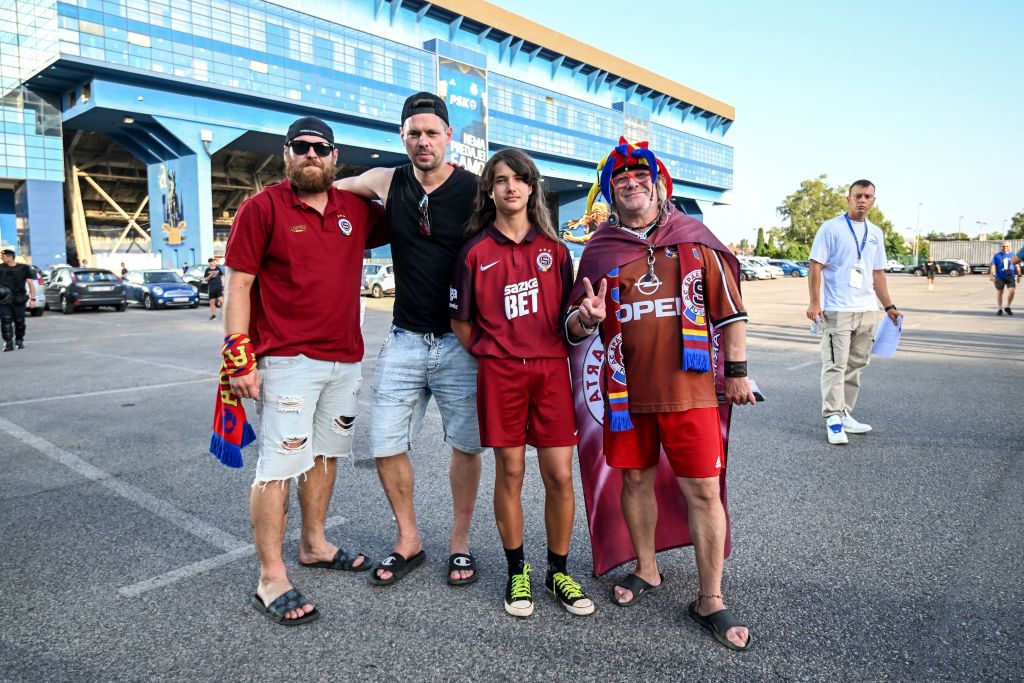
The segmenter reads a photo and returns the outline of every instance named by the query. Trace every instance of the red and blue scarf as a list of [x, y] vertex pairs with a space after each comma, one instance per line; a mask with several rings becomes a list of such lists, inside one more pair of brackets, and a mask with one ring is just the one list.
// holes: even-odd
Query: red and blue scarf
[[251, 340], [243, 334], [233, 334], [225, 337], [225, 342], [222, 348], [222, 364], [220, 369], [212, 436], [209, 450], [222, 464], [234, 468], [240, 468], [243, 464], [241, 450], [256, 439], [252, 426], [247, 421], [245, 411], [240, 399], [231, 389], [229, 377], [247, 375], [256, 369], [256, 359]]

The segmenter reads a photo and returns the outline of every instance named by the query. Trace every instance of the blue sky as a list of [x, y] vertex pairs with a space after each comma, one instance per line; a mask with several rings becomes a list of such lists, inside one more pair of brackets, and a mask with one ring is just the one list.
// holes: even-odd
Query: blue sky
[[[984, 220], [984, 231], [1001, 230], [1005, 221], [1024, 208], [1024, 2], [982, 0], [950, 2], [695, 2], [675, 0], [640, 3], [570, 0], [519, 0], [508, 9], [736, 107], [737, 120], [723, 140], [735, 148], [735, 186], [731, 206], [710, 209], [704, 219], [726, 242], [754, 236], [758, 226], [781, 225], [774, 208], [804, 180], [826, 173], [831, 184], [843, 184], [864, 176], [876, 182], [879, 207], [905, 237], [914, 234], [919, 202], [921, 231], [955, 232], [962, 216], [962, 230], [975, 236]], [[632, 17], [622, 15], [626, 8], [644, 8]]]

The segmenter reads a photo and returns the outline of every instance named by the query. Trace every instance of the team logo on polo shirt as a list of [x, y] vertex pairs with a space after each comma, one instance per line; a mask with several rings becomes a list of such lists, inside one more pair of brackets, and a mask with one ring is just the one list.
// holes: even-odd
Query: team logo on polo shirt
[[705, 315], [703, 291], [703, 286], [700, 270], [694, 270], [687, 274], [683, 279], [681, 288], [682, 292], [683, 314], [691, 323], [701, 325], [705, 324]]
[[536, 258], [536, 265], [541, 272], [545, 272], [551, 269], [553, 265], [553, 257], [549, 249], [542, 249], [538, 254]]
[[343, 235], [348, 236], [353, 232], [353, 227], [350, 221], [346, 217], [342, 216], [338, 218], [338, 226]]

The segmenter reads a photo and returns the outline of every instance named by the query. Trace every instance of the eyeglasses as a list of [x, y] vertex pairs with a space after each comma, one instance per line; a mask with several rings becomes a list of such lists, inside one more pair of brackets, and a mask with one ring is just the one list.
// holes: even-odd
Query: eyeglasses
[[335, 146], [327, 142], [312, 142], [297, 140], [293, 140], [285, 145], [290, 147], [295, 154], [299, 156], [306, 156], [311, 147], [318, 157], [326, 157], [334, 150]]
[[426, 237], [431, 237], [431, 228], [429, 212], [429, 196], [425, 193], [418, 204], [418, 208], [420, 216], [418, 223], [418, 226], [421, 234]]
[[623, 189], [628, 187], [630, 178], [638, 184], [643, 184], [649, 182], [651, 178], [651, 173], [649, 170], [640, 170], [626, 171], [612, 178], [610, 182], [613, 188], [618, 189]]

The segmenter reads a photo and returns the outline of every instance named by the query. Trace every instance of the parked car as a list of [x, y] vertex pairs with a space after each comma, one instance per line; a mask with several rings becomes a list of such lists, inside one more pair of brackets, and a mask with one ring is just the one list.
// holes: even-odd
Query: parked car
[[798, 265], [809, 269], [810, 267], [810, 261], [808, 260], [799, 260], [794, 262]]
[[747, 281], [757, 279], [757, 272], [750, 266], [746, 265], [741, 262], [740, 267], [740, 275], [742, 280]]
[[797, 277], [807, 277], [809, 273], [809, 268], [800, 266], [796, 262], [785, 259], [772, 259], [768, 261], [770, 265], [780, 268], [786, 276]]
[[[209, 297], [209, 283], [204, 280], [206, 271], [208, 267], [207, 265], [197, 265], [189, 268], [185, 273], [183, 277], [185, 282], [197, 288], [200, 301], [208, 301]], [[219, 266], [224, 271], [223, 266]]]
[[746, 268], [750, 270], [754, 273], [754, 279], [762, 280], [763, 279], [773, 279], [773, 276], [770, 270], [764, 265], [750, 257], [746, 256], [739, 256], [738, 259], [741, 265], [741, 268]]
[[148, 310], [170, 307], [183, 307], [196, 308], [199, 304], [199, 293], [197, 288], [185, 282], [178, 270], [137, 270], [128, 272], [124, 278], [128, 301], [138, 303]]
[[62, 268], [54, 273], [45, 287], [45, 308], [50, 309], [59, 309], [65, 314], [74, 313], [77, 309], [86, 307], [95, 309], [101, 306], [110, 306], [119, 311], [124, 311], [127, 307], [125, 287], [118, 277], [108, 270], [96, 268]]
[[886, 263], [884, 271], [889, 272], [903, 272], [905, 268], [903, 264], [898, 261], [892, 259], [888, 259]]
[[[941, 270], [940, 274], [955, 277], [966, 275], [970, 273], [970, 267], [965, 261], [959, 260], [941, 260], [936, 262]], [[921, 263], [911, 267], [909, 267], [909, 271], [916, 277], [920, 277], [925, 275], [925, 264]]]
[[393, 264], [364, 264], [362, 271], [361, 293], [370, 295], [375, 298], [380, 298], [386, 294], [394, 295], [395, 291], [394, 268]]
[[771, 275], [772, 279], [779, 277], [783, 277], [785, 274], [782, 269], [777, 266], [771, 264], [766, 257], [757, 257], [753, 256], [749, 259], [766, 267]]
[[[33, 272], [33, 277], [35, 281], [35, 307], [28, 309], [33, 317], [42, 316], [46, 307], [46, 302], [45, 289], [46, 283], [41, 270], [36, 266], [30, 266]], [[28, 283], [26, 283], [26, 288], [29, 293]]]

